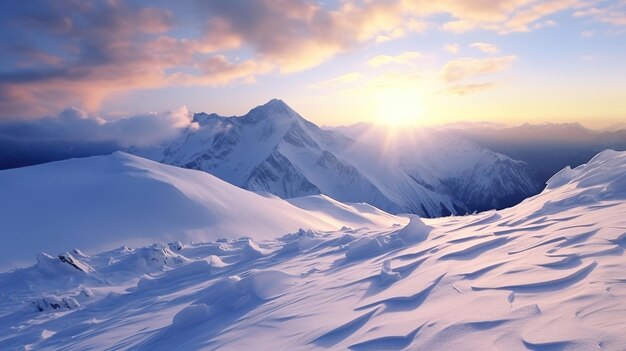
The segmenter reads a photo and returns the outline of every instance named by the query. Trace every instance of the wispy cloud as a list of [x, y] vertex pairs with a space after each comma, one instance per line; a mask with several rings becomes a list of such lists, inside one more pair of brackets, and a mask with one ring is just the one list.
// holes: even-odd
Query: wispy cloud
[[600, 22], [601, 22], [616, 26], [626, 26], [626, 2], [622, 1], [607, 3], [603, 4], [605, 6], [596, 6], [578, 10], [579, 11], [574, 12], [574, 17], [588, 17]]
[[367, 65], [375, 67], [379, 67], [384, 65], [395, 64], [409, 64], [420, 58], [422, 55], [421, 53], [414, 51], [409, 51], [396, 55], [379, 55], [372, 58], [366, 61]]
[[507, 56], [480, 58], [475, 58], [469, 57], [452, 60], [447, 62], [442, 69], [440, 75], [442, 81], [445, 87], [439, 91], [449, 95], [464, 96], [481, 92], [496, 86], [498, 82], [490, 81], [484, 81], [484, 76], [492, 80], [489, 76], [493, 74], [507, 70], [518, 57], [512, 55]]
[[581, 37], [585, 38], [589, 38], [594, 36], [596, 32], [595, 30], [589, 30], [581, 32]]
[[545, 28], [550, 27], [555, 27], [558, 25], [556, 21], [552, 20], [544, 20], [546, 21], [541, 21], [537, 22], [532, 25], [532, 28], [537, 29]]
[[443, 24], [440, 28], [445, 31], [456, 33], [462, 33], [467, 32], [473, 30], [478, 27], [478, 23], [464, 20], [456, 20], [454, 21], [450, 21]]
[[463, 58], [452, 60], [446, 63], [442, 70], [442, 77], [444, 81], [449, 83], [456, 82], [478, 76], [499, 72], [508, 69], [512, 63], [516, 60], [516, 56], [512, 55], [507, 56], [493, 57], [481, 59], [473, 58]]
[[590, 2], [578, 0], [549, 0], [547, 1], [537, 2], [516, 12], [510, 19], [505, 22], [500, 30], [501, 33], [518, 32], [523, 32], [530, 31], [534, 25], [540, 23], [539, 21], [547, 16], [551, 15], [570, 9], [583, 8], [589, 5]]
[[452, 54], [456, 54], [460, 51], [459, 46], [459, 45], [455, 43], [453, 44], [447, 44], [444, 46], [444, 50]]
[[441, 29], [457, 33], [462, 33], [477, 29], [483, 29], [497, 32], [503, 34], [514, 32], [524, 32], [554, 24], [552, 20], [545, 18], [557, 13], [568, 10], [583, 9], [591, 5], [593, 1], [581, 0], [546, 0], [542, 1], [524, 0], [482, 1], [461, 1], [445, 0], [424, 4], [419, 1], [415, 2], [409, 1], [414, 4], [414, 11], [421, 12], [445, 13], [451, 15], [453, 19], [441, 25]]
[[315, 89], [327, 87], [331, 86], [335, 86], [358, 81], [363, 77], [363, 74], [359, 72], [351, 72], [349, 73], [343, 74], [337, 77], [333, 78], [311, 85], [310, 88], [315, 88]]
[[475, 42], [470, 45], [470, 47], [479, 49], [481, 52], [492, 54], [499, 53], [500, 51], [498, 47], [492, 44], [481, 42]]
[[493, 82], [488, 82], [486, 83], [482, 83], [460, 84], [451, 86], [444, 89], [445, 94], [454, 95], [462, 96], [477, 93], [491, 88], [497, 84]]

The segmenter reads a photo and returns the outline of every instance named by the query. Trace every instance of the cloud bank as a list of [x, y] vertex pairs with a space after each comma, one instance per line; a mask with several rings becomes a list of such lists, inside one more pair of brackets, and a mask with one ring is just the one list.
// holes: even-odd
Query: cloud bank
[[191, 114], [185, 106], [176, 111], [138, 115], [112, 120], [107, 120], [93, 116], [82, 110], [72, 107], [64, 110], [57, 116], [34, 120], [20, 120], [0, 123], [0, 139], [25, 143], [32, 143], [58, 141], [91, 143], [112, 142], [124, 148], [134, 146], [148, 146], [177, 137], [184, 130], [195, 127]]

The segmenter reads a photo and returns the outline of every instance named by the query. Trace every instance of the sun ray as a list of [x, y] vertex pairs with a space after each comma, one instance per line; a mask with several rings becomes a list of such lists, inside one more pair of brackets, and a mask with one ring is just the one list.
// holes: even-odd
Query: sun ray
[[398, 126], [417, 125], [422, 111], [421, 106], [422, 97], [419, 91], [408, 89], [391, 88], [379, 91], [376, 95], [377, 113], [377, 121], [381, 124], [385, 124], [391, 126]]

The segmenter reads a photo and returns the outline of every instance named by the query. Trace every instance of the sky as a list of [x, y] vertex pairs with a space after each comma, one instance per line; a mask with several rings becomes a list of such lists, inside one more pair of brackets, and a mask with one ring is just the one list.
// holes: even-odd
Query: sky
[[132, 116], [180, 126], [182, 112], [216, 112], [223, 115], [241, 115], [273, 98], [281, 98], [306, 118], [320, 125], [345, 125], [363, 121], [379, 123], [428, 125], [460, 121], [486, 121], [510, 124], [556, 122], [579, 122], [588, 127], [599, 128], [626, 121], [626, 1], [590, 0], [325, 0], [209, 0], [153, 1], [7, 0], [0, 2], [0, 121], [59, 119], [67, 123], [90, 123], [103, 124]]

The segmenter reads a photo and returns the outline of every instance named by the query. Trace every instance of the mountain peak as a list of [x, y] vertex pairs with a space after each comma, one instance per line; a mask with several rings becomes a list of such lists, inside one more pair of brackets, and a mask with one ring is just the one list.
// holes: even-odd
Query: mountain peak
[[256, 107], [252, 110], [261, 109], [273, 113], [282, 113], [294, 115], [299, 115], [286, 103], [280, 99], [275, 98], [262, 105]]
[[272, 99], [263, 105], [261, 106], [284, 106], [288, 107], [288, 106], [283, 100], [276, 98], [274, 98]]
[[224, 118], [223, 117], [215, 113], [211, 113], [209, 114], [202, 112], [194, 114], [192, 122], [195, 122], [201, 124], [199, 125], [204, 125], [208, 123], [211, 120], [215, 119]]
[[283, 120], [291, 120], [301, 118], [301, 116], [282, 100], [278, 99], [273, 99], [263, 105], [258, 106], [249, 111], [247, 114], [243, 116], [244, 120], [249, 123], [256, 123], [264, 119]]

